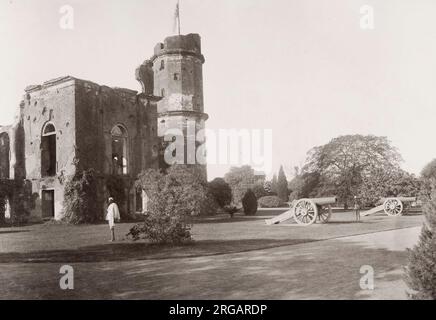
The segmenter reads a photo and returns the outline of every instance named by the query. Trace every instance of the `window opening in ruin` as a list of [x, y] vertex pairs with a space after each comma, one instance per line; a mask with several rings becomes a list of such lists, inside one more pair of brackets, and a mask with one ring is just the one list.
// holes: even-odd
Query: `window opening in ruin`
[[7, 133], [4, 133], [0, 134], [0, 179], [9, 179], [10, 177], [10, 141], [9, 136]]
[[161, 60], [160, 70], [164, 70], [165, 68], [165, 61], [163, 60]]
[[112, 142], [112, 164], [113, 162], [112, 168], [113, 174], [121, 175], [128, 174], [128, 152], [127, 148], [128, 140], [127, 130], [121, 125], [117, 125], [111, 130]]
[[44, 127], [41, 142], [41, 176], [46, 177], [55, 176], [56, 174], [56, 131], [54, 125], [51, 123], [47, 123]]

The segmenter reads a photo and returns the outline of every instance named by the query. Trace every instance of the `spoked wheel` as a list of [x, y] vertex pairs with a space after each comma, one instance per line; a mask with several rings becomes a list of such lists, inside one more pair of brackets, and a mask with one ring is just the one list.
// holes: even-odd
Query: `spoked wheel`
[[318, 213], [318, 209], [314, 202], [312, 200], [306, 199], [301, 199], [295, 204], [294, 209], [294, 217], [297, 223], [301, 225], [309, 225], [313, 224], [316, 220]]
[[390, 199], [385, 200], [384, 205], [384, 212], [389, 216], [399, 216], [402, 214], [403, 210], [403, 206], [402, 202], [398, 199], [394, 198]]
[[321, 223], [326, 223], [330, 220], [331, 216], [331, 207], [322, 207], [320, 206], [316, 209], [318, 209], [318, 221]]

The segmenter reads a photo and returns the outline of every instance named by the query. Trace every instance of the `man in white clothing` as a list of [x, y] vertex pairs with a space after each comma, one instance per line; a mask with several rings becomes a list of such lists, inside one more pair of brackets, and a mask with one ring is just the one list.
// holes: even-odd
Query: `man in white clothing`
[[111, 240], [109, 241], [114, 242], [115, 240], [115, 221], [119, 221], [120, 220], [120, 216], [119, 209], [117, 205], [112, 197], [108, 198], [109, 205], [107, 210], [106, 219], [108, 221], [111, 232]]

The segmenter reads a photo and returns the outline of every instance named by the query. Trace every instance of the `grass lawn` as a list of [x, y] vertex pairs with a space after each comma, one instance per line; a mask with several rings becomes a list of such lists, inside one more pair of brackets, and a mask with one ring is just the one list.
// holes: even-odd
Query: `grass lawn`
[[[187, 299], [191, 298], [220, 299], [246, 299], [371, 298], [380, 294], [383, 298], [387, 288], [397, 288], [402, 285], [400, 268], [406, 263], [405, 244], [396, 249], [388, 246], [396, 240], [385, 236], [394, 231], [396, 237], [411, 239], [407, 245], [413, 244], [423, 220], [422, 215], [414, 214], [393, 218], [382, 215], [366, 217], [359, 223], [355, 223], [351, 212], [334, 213], [331, 222], [323, 225], [319, 224], [303, 227], [290, 223], [280, 225], [266, 226], [263, 220], [279, 213], [269, 210], [260, 210], [255, 217], [237, 216], [231, 220], [228, 216], [221, 216], [199, 219], [192, 230], [195, 243], [182, 246], [159, 246], [122, 239], [115, 243], [108, 243], [109, 234], [107, 224], [79, 226], [41, 224], [15, 228], [0, 228], [0, 298], [28, 298], [32, 299], [77, 298]], [[359, 269], [362, 264], [374, 265], [381, 288], [385, 290], [374, 293], [362, 292], [358, 285]], [[70, 264], [75, 268], [76, 289], [69, 292], [59, 291], [59, 267], [64, 264]], [[117, 235], [122, 238], [133, 224], [122, 223], [117, 226]], [[400, 294], [391, 290], [391, 298], [400, 298], [404, 296], [402, 289]], [[412, 236], [407, 235], [410, 230], [414, 230]], [[371, 239], [377, 239], [371, 246]]]
[[0, 263], [11, 262], [76, 262], [178, 258], [241, 252], [255, 250], [264, 249], [367, 233], [418, 226], [422, 223], [423, 216], [418, 214], [392, 218], [382, 215], [363, 218], [361, 223], [356, 223], [351, 212], [334, 213], [329, 224], [316, 224], [306, 227], [299, 226], [294, 223], [287, 223], [270, 226], [265, 225], [264, 220], [284, 211], [260, 210], [256, 216], [250, 217], [239, 215], [232, 219], [228, 216], [224, 215], [208, 218], [197, 219], [192, 230], [194, 242], [186, 245], [157, 245], [147, 244], [143, 241], [133, 242], [125, 236], [134, 224], [130, 223], [122, 223], [117, 225], [117, 235], [120, 240], [115, 243], [109, 243], [109, 232], [107, 224], [76, 226], [57, 224], [39, 224], [16, 228], [0, 228]]

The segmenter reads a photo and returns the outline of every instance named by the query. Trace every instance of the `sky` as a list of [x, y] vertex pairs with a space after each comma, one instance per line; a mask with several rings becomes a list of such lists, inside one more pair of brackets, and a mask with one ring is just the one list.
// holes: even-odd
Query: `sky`
[[[293, 167], [303, 165], [308, 150], [341, 135], [358, 133], [385, 136], [398, 148], [404, 159], [403, 168], [418, 175], [424, 165], [436, 157], [436, 125], [436, 19], [436, 0], [382, 0], [181, 0], [181, 34], [198, 33], [202, 36], [202, 50], [206, 60], [203, 69], [205, 110], [209, 115], [206, 127], [213, 130], [225, 129], [272, 130], [272, 169], [269, 176], [283, 165], [288, 176], [293, 173]], [[155, 44], [173, 34], [173, 22], [176, 0], [49, 0], [0, 0], [0, 125], [11, 124], [26, 86], [65, 75], [69, 75], [107, 85], [141, 90], [134, 76], [135, 68], [152, 55]], [[65, 4], [74, 9], [74, 29], [62, 29], [59, 22], [64, 14], [59, 10]], [[361, 29], [362, 9], [365, 4], [373, 7], [373, 29]], [[208, 177], [213, 178], [227, 172], [229, 165], [208, 165]]]

